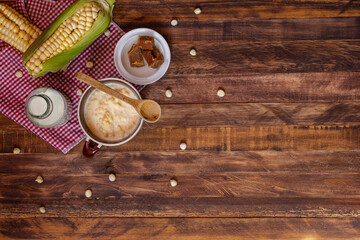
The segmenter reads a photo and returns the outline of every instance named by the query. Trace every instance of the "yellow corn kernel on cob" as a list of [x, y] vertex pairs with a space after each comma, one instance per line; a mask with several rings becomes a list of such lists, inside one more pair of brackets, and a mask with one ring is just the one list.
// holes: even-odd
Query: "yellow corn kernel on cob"
[[63, 68], [67, 64], [106, 30], [111, 22], [114, 0], [79, 0], [62, 13], [38, 38], [23, 55], [23, 63], [32, 76], [37, 77], [41, 76], [49, 72], [55, 72]]
[[25, 52], [27, 49], [41, 33], [40, 29], [32, 24], [24, 17], [12, 8], [4, 4], [0, 4], [0, 39], [8, 43], [22, 52]]

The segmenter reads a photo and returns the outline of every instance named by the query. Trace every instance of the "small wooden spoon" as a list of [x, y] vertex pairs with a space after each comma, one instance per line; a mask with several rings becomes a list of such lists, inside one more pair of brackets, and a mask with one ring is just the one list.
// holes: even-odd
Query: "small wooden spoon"
[[131, 105], [146, 122], [153, 123], [157, 122], [161, 116], [161, 110], [160, 105], [156, 102], [152, 100], [138, 100], [130, 98], [109, 87], [97, 80], [85, 74], [79, 72], [75, 74], [75, 77], [83, 82], [88, 84], [97, 89], [117, 98]]

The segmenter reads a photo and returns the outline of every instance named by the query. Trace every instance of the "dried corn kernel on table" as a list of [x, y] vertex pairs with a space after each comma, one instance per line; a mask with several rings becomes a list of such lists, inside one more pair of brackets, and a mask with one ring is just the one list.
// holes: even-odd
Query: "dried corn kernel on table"
[[84, 158], [81, 153], [83, 142], [65, 155], [41, 139], [4, 116], [0, 114], [0, 239], [249, 239], [357, 239], [360, 235], [360, 71], [360, 3], [355, 1], [250, 1], [138, 1], [122, 0], [115, 3], [114, 19], [126, 32], [139, 27], [148, 27], [162, 34], [170, 45], [172, 56], [169, 70], [161, 80], [146, 87], [141, 93], [142, 97], [157, 100], [162, 106], [162, 118], [155, 124], [146, 124], [134, 139], [121, 146], [102, 148], [93, 159]]

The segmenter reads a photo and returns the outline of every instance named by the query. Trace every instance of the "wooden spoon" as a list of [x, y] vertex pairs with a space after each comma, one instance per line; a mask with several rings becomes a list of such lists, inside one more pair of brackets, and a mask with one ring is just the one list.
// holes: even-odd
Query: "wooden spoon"
[[109, 87], [97, 80], [85, 74], [79, 72], [75, 74], [75, 77], [83, 82], [88, 84], [97, 89], [117, 98], [131, 105], [146, 122], [153, 123], [157, 122], [161, 116], [161, 110], [160, 105], [156, 102], [152, 100], [138, 100], [130, 98]]

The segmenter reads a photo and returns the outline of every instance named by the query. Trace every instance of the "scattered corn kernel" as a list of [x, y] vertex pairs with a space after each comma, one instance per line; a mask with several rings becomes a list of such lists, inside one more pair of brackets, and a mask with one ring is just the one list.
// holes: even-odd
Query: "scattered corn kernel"
[[112, 183], [113, 182], [116, 180], [116, 175], [114, 174], [109, 174], [109, 179]]
[[21, 78], [23, 75], [23, 73], [19, 70], [17, 71], [16, 71], [15, 75], [17, 78]]
[[190, 54], [192, 56], [196, 56], [197, 55], [197, 51], [195, 49], [191, 49]]
[[39, 208], [40, 212], [44, 214], [46, 211], [45, 207], [43, 206], [42, 206]]
[[37, 176], [37, 179], [36, 177], [35, 181], [40, 184], [43, 183], [43, 177], [41, 176]]
[[176, 187], [178, 183], [176, 179], [171, 179], [170, 181], [170, 185], [173, 187]]
[[171, 98], [173, 94], [171, 90], [169, 89], [167, 89], [165, 93], [166, 97]]
[[105, 33], [105, 36], [109, 37], [111, 34], [110, 30], [108, 29], [109, 30], [105, 31], [104, 35]]
[[77, 95], [80, 96], [83, 94], [83, 91], [80, 89], [77, 90]]
[[184, 142], [183, 141], [180, 145], [180, 148], [181, 150], [185, 150], [187, 148], [187, 144]]
[[91, 61], [88, 61], [86, 64], [87, 69], [88, 68], [92, 68], [94, 65], [95, 64]]
[[13, 151], [14, 154], [19, 154], [21, 152], [20, 148], [14, 148]]
[[217, 95], [220, 97], [224, 97], [225, 95], [225, 91], [224, 90], [220, 88], [219, 90], [218, 88]]
[[176, 26], [178, 23], [179, 22], [175, 19], [173, 19], [172, 21], [171, 19], [171, 24], [172, 26]]
[[92, 191], [89, 189], [85, 191], [85, 195], [88, 199], [89, 198], [92, 196]]
[[195, 15], [196, 13], [197, 15], [201, 13], [201, 9], [199, 8], [195, 8], [194, 11]]

